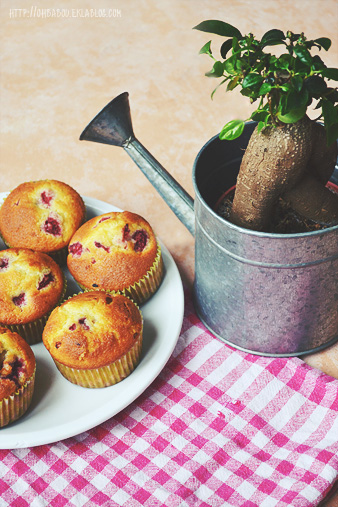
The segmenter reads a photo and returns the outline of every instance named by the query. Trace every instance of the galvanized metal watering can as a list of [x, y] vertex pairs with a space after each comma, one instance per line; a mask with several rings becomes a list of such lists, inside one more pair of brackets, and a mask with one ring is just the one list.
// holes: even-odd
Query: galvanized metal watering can
[[[307, 354], [331, 345], [338, 340], [338, 226], [315, 232], [296, 234], [279, 234], [255, 232], [236, 226], [220, 217], [213, 211], [213, 207], [222, 192], [235, 184], [242, 156], [255, 124], [248, 123], [241, 137], [233, 141], [220, 141], [217, 135], [207, 143], [198, 154], [193, 167], [193, 183], [196, 197], [194, 201], [135, 137], [132, 126], [128, 96], [126, 91], [114, 99], [94, 118], [81, 134], [80, 139], [123, 147], [182, 222], [195, 237], [196, 242], [194, 300], [196, 311], [201, 320], [214, 335], [235, 348], [264, 356], [283, 357]], [[332, 181], [338, 183], [338, 171], [337, 166]]]

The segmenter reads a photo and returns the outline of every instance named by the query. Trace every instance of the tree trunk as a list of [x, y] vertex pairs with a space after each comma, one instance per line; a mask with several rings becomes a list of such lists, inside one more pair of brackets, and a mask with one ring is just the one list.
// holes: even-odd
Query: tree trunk
[[287, 202], [299, 213], [322, 224], [331, 225], [338, 223], [338, 196], [325, 187], [334, 169], [337, 153], [336, 142], [328, 148], [326, 144], [326, 137], [324, 128], [306, 117], [294, 124], [286, 124], [280, 127], [268, 127], [259, 133], [256, 128], [251, 137], [241, 163], [230, 219], [235, 224], [252, 230], [269, 232], [271, 219], [280, 196]]

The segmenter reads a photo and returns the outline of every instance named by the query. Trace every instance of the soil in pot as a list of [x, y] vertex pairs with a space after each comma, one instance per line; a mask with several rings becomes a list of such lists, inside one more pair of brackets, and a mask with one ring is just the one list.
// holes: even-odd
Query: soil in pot
[[[271, 222], [271, 233], [284, 234], [292, 234], [316, 231], [325, 229], [329, 227], [315, 222], [300, 215], [290, 207], [280, 198]], [[233, 199], [235, 192], [235, 186], [226, 191], [218, 200], [214, 208], [215, 212], [223, 218], [229, 221], [231, 213]], [[326, 186], [333, 192], [338, 193], [338, 186], [330, 182]]]

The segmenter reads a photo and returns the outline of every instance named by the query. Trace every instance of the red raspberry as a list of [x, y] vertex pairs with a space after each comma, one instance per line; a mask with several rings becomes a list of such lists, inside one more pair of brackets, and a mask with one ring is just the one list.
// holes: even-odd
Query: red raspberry
[[80, 257], [83, 251], [83, 247], [81, 243], [80, 242], [76, 242], [69, 246], [69, 251], [72, 255], [76, 257], [76, 256]]
[[17, 358], [12, 362], [8, 363], [7, 364], [4, 372], [2, 369], [2, 376], [7, 379], [11, 380], [18, 386], [16, 387], [20, 387], [19, 378], [24, 369], [24, 365], [22, 360]]
[[52, 217], [48, 217], [43, 226], [43, 229], [46, 233], [51, 234], [54, 236], [61, 236], [61, 226], [59, 222], [59, 221]]
[[54, 277], [52, 273], [51, 272], [46, 274], [45, 274], [42, 279], [39, 283], [37, 288], [40, 290], [46, 287], [51, 284], [54, 280]]
[[47, 207], [50, 207], [50, 204], [53, 198], [53, 194], [48, 192], [49, 191], [43, 191], [41, 194], [41, 200], [43, 204]]
[[8, 258], [3, 258], [1, 259], [0, 260], [0, 271], [3, 270], [4, 270], [8, 267], [9, 263], [9, 262]]
[[79, 321], [78, 321], [81, 327], [85, 330], [89, 330], [90, 328], [86, 321], [86, 320], [85, 316], [84, 318], [79, 319]]
[[12, 300], [15, 306], [19, 306], [20, 307], [26, 304], [25, 295], [25, 293], [21, 293], [20, 295], [12, 298]]
[[126, 224], [122, 230], [122, 241], [129, 241], [131, 239], [130, 236], [130, 231], [129, 224]]
[[142, 252], [144, 249], [147, 243], [148, 237], [147, 232], [144, 230], [137, 230], [132, 236], [132, 240], [136, 241], [135, 242], [134, 247], [134, 251], [137, 252]]
[[94, 243], [97, 248], [102, 248], [107, 252], [109, 252], [109, 247], [107, 247], [96, 241], [94, 242], [96, 243]]

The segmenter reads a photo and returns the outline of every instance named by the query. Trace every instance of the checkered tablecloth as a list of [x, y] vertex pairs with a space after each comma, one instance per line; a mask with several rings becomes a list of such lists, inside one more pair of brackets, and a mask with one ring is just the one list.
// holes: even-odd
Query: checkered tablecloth
[[0, 450], [0, 506], [23, 507], [103, 506], [152, 507], [158, 506], [233, 507], [304, 507], [317, 505], [331, 487], [338, 474], [338, 381], [308, 366], [298, 358], [264, 358], [233, 350], [207, 332], [194, 313], [187, 295], [186, 308], [182, 331], [173, 354], [163, 371], [143, 395], [122, 412], [105, 423], [87, 432], [52, 445], [10, 451]]

